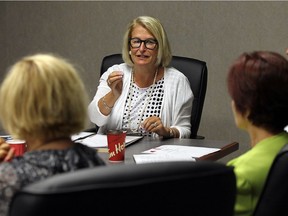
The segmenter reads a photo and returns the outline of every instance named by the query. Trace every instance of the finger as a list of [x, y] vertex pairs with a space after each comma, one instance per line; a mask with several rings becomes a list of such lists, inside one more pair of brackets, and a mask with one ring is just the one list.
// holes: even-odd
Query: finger
[[12, 158], [13, 160], [13, 158], [15, 154], [15, 149], [13, 148], [11, 148], [8, 153], [4, 159], [5, 162], [10, 161]]
[[5, 142], [1, 144], [0, 145], [0, 149], [7, 151], [11, 148], [9, 144]]
[[153, 122], [155, 123], [152, 123], [152, 127], [155, 128], [158, 126], [157, 122]]
[[7, 155], [7, 151], [1, 149], [0, 152], [0, 161], [4, 160]]
[[149, 116], [151, 117], [148, 117], [145, 119], [144, 120], [142, 123], [144, 125], [149, 126], [153, 123], [157, 121], [157, 119], [153, 116]]
[[1, 137], [0, 138], [0, 144], [5, 143], [5, 139]]
[[114, 84], [116, 85], [121, 82], [123, 81], [122, 76], [115, 76], [117, 77], [109, 78], [108, 77], [107, 82], [108, 86], [110, 86]]
[[148, 131], [153, 132], [155, 131], [156, 128], [157, 130], [158, 124], [157, 122], [151, 122], [153, 123], [149, 123], [148, 130]]
[[149, 117], [145, 119], [142, 123], [142, 127], [149, 131], [151, 131], [153, 129], [158, 127], [159, 125], [159, 121], [161, 124], [161, 122], [160, 118], [153, 116], [151, 117]]
[[144, 128], [146, 131], [150, 131], [152, 128], [151, 124], [152, 126], [152, 121], [147, 120], [148, 118], [144, 120], [141, 125], [143, 129]]
[[4, 143], [5, 144], [1, 144], [0, 149], [0, 160], [4, 160], [8, 153], [10, 149], [10, 146], [8, 144]]

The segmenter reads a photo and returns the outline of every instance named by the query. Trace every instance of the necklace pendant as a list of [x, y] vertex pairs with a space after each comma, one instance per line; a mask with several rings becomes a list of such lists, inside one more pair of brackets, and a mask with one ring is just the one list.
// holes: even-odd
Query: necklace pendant
[[139, 126], [136, 122], [133, 122], [129, 121], [129, 128], [128, 128], [131, 132], [135, 133], [138, 132]]

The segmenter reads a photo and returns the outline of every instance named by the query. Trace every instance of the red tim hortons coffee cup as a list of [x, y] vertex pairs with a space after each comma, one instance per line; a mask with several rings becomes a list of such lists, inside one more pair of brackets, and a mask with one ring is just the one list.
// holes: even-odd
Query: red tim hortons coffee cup
[[126, 131], [120, 130], [109, 130], [107, 133], [107, 141], [108, 145], [109, 161], [112, 162], [124, 162], [125, 158], [125, 145], [126, 135]]
[[13, 149], [14, 147], [15, 155], [16, 156], [22, 156], [26, 151], [26, 144], [25, 140], [22, 140], [12, 139], [10, 140], [6, 140], [6, 144], [7, 142]]

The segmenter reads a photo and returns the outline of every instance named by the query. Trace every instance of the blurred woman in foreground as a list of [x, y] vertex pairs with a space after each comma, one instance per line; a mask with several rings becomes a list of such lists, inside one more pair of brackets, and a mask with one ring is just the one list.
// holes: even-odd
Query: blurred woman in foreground
[[78, 143], [73, 143], [70, 137], [74, 134], [79, 132], [85, 128], [87, 116], [87, 94], [83, 84], [75, 68], [66, 60], [62, 58], [47, 54], [38, 54], [25, 57], [13, 65], [8, 73], [1, 86], [0, 91], [0, 118], [5, 130], [14, 138], [25, 140], [27, 147], [27, 151], [23, 156], [13, 157], [13, 149], [6, 143], [2, 141], [0, 145], [0, 157], [3, 162], [0, 165], [0, 215], [7, 215], [9, 204], [15, 192], [30, 183], [44, 179], [55, 174], [74, 171], [78, 169], [103, 165], [104, 163], [99, 157], [94, 149], [88, 147]]

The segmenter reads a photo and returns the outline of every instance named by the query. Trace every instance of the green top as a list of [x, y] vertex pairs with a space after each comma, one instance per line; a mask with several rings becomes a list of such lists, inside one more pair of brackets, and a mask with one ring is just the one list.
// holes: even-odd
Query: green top
[[235, 216], [251, 216], [256, 206], [258, 200], [260, 196], [270, 168], [274, 159], [283, 146], [288, 143], [288, 133], [283, 132], [273, 136], [265, 139], [258, 143], [250, 150], [244, 154], [228, 162], [227, 165], [234, 166], [234, 171], [236, 175], [237, 181], [237, 194], [235, 208]]

